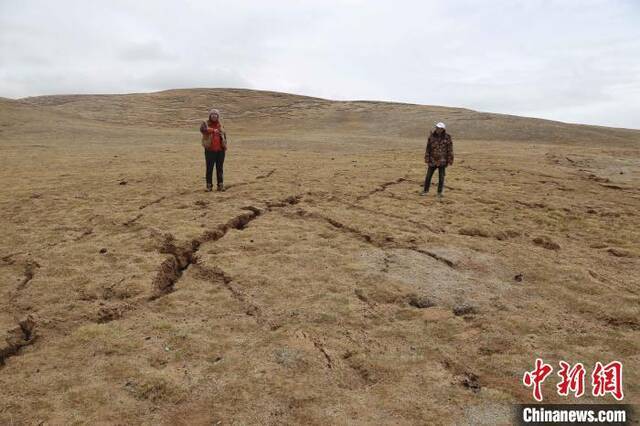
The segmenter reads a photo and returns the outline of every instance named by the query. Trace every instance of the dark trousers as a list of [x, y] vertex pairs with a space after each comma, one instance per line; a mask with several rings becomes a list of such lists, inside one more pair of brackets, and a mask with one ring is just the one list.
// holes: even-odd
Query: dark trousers
[[207, 185], [212, 185], [212, 177], [214, 166], [216, 169], [216, 174], [217, 184], [219, 185], [223, 183], [223, 167], [225, 156], [225, 151], [213, 151], [205, 150], [206, 170], [206, 181]]
[[435, 170], [438, 169], [438, 193], [442, 193], [444, 188], [445, 172], [447, 166], [429, 166], [427, 172], [424, 184], [424, 192], [428, 192], [431, 184], [431, 180]]

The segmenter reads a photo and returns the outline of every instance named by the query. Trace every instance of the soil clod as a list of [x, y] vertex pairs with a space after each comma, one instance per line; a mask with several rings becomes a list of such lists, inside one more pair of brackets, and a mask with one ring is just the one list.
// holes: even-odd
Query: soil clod
[[467, 304], [461, 304], [454, 307], [453, 310], [454, 315], [459, 316], [463, 316], [476, 314], [478, 313], [478, 309], [474, 306]]
[[471, 390], [472, 392], [477, 393], [481, 390], [481, 384], [480, 384], [478, 376], [472, 373], [465, 373], [462, 379], [461, 384], [466, 388]]
[[533, 243], [546, 249], [553, 250], [559, 250], [561, 246], [557, 243], [551, 240], [549, 237], [545, 236], [540, 236], [533, 239]]
[[22, 347], [32, 344], [36, 339], [37, 336], [35, 332], [36, 326], [36, 320], [30, 315], [23, 320], [19, 322], [17, 327], [8, 331], [6, 336], [4, 345], [0, 347], [0, 366], [4, 366], [7, 358], [17, 355]]
[[435, 306], [435, 303], [426, 296], [420, 296], [415, 294], [411, 294], [407, 296], [407, 301], [409, 305], [421, 309], [423, 309]]

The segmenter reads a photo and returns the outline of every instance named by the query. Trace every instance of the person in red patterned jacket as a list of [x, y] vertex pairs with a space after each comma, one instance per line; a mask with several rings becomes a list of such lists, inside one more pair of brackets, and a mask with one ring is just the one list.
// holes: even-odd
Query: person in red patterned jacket
[[428, 194], [433, 174], [436, 168], [438, 169], [438, 191], [437, 196], [442, 198], [444, 187], [445, 171], [447, 166], [452, 165], [454, 160], [452, 138], [446, 131], [445, 123], [439, 122], [434, 130], [429, 136], [424, 158], [428, 168], [423, 190], [420, 195], [424, 196]]
[[216, 168], [217, 190], [224, 191], [223, 176], [223, 166], [225, 158], [225, 154], [227, 149], [226, 139], [226, 135], [220, 121], [220, 112], [216, 109], [210, 109], [208, 119], [202, 123], [199, 129], [203, 136], [204, 146], [204, 150], [206, 166], [206, 179], [207, 191], [212, 191], [212, 176], [214, 167]]

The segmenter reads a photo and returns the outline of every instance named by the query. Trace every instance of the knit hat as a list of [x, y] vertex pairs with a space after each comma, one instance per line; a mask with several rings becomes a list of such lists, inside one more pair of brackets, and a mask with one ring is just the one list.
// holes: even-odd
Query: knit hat
[[221, 117], [220, 113], [218, 109], [212, 108], [214, 109], [210, 109], [209, 112], [208, 117], [209, 117], [213, 114], [217, 114], [219, 119]]

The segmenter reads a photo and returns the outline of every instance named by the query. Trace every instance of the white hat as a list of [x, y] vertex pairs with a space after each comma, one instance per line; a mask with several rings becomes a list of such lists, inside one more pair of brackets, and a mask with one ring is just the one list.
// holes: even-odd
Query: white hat
[[444, 123], [442, 122], [438, 122], [436, 125], [437, 128], [440, 128], [445, 129], [446, 127]]
[[220, 113], [218, 109], [212, 108], [214, 109], [210, 109], [209, 114], [210, 117], [213, 114], [217, 114], [220, 118]]

